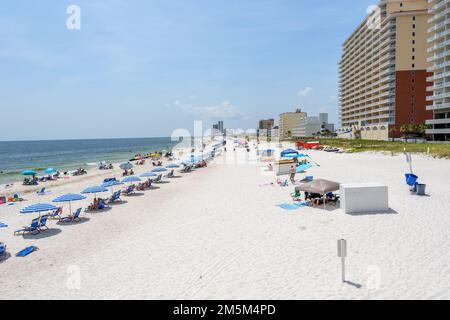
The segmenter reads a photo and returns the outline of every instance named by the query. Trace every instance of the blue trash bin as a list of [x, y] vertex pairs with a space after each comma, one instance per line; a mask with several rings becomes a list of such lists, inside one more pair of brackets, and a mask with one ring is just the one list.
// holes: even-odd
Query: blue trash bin
[[412, 187], [416, 185], [418, 178], [419, 177], [411, 173], [407, 173], [409, 174], [405, 174], [407, 186], [408, 185]]

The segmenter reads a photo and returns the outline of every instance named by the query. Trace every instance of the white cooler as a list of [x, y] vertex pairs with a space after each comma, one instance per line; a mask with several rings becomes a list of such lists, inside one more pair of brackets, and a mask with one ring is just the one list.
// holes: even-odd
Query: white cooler
[[340, 205], [342, 210], [346, 213], [356, 213], [379, 212], [386, 212], [389, 210], [388, 195], [388, 186], [380, 183], [348, 183], [340, 185]]

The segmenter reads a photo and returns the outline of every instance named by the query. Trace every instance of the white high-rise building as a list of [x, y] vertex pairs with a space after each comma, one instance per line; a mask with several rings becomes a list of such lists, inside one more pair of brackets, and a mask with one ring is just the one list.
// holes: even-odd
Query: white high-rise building
[[429, 56], [428, 61], [433, 65], [427, 70], [435, 74], [427, 79], [434, 84], [427, 89], [433, 92], [433, 95], [426, 98], [433, 103], [426, 108], [433, 111], [433, 119], [425, 121], [433, 128], [427, 130], [427, 134], [431, 135], [434, 141], [450, 141], [450, 0], [429, 0], [429, 12], [432, 16], [428, 19], [429, 27], [428, 31], [429, 35], [428, 40], [428, 52]]

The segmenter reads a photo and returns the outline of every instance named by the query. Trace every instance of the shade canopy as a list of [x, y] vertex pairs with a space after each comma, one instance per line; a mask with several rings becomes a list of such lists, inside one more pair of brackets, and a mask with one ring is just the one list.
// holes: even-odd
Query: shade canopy
[[290, 153], [292, 154], [288, 154], [284, 155], [284, 158], [293, 159], [291, 158], [296, 158], [309, 157], [308, 155], [302, 154], [298, 154]]
[[104, 187], [100, 186], [94, 186], [86, 189], [81, 192], [82, 194], [99, 193], [108, 191], [108, 189]]
[[33, 170], [26, 170], [24, 171], [23, 172], [22, 170], [21, 175], [29, 176], [29, 175], [33, 176], [37, 175], [37, 172]]
[[311, 168], [312, 166], [311, 164], [307, 163], [308, 164], [303, 164], [298, 166], [296, 169], [296, 173], [300, 173], [307, 170]]
[[142, 180], [138, 177], [134, 176], [130, 176], [125, 178], [122, 180], [123, 183], [138, 182]]
[[53, 174], [57, 172], [57, 170], [53, 168], [46, 168], [48, 169], [44, 170], [44, 173], [47, 174]]
[[124, 163], [119, 166], [121, 169], [126, 170], [130, 170], [132, 167], [133, 169], [133, 167], [132, 163], [128, 162], [126, 163]]
[[112, 186], [122, 185], [123, 183], [119, 181], [115, 180], [110, 180], [112, 181], [109, 181], [102, 183], [101, 187], [105, 188], [114, 187]]
[[24, 213], [25, 214], [30, 213], [41, 212], [57, 210], [58, 208], [55, 206], [51, 204], [43, 203], [38, 203], [40, 204], [36, 204], [28, 206], [20, 211], [20, 213]]
[[161, 168], [155, 168], [151, 171], [154, 172], [164, 172], [168, 170], [164, 168], [159, 167]]
[[87, 198], [86, 197], [80, 194], [77, 194], [69, 193], [56, 198], [53, 200], [52, 201], [56, 203], [64, 202], [77, 201], [83, 200]]
[[143, 173], [139, 176], [142, 177], [153, 177], [158, 175], [152, 172], [146, 172], [144, 173]]
[[310, 193], [314, 193], [323, 195], [328, 193], [331, 192], [339, 190], [340, 186], [340, 183], [323, 179], [316, 179], [314, 181], [300, 185], [299, 188], [301, 191], [305, 191]]

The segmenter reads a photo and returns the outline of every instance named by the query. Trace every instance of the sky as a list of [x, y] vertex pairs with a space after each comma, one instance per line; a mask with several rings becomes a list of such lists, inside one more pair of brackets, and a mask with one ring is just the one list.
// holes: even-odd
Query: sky
[[205, 130], [218, 120], [223, 120], [227, 128], [255, 128], [260, 119], [277, 118], [279, 113], [301, 108], [310, 115], [328, 111], [331, 122], [338, 123], [338, 65], [342, 44], [364, 17], [368, 7], [377, 2], [362, 0], [182, 0], [39, 0], [2, 0], [0, 6], [0, 140], [72, 139], [169, 136], [176, 127], [192, 130], [194, 120], [203, 120]]

